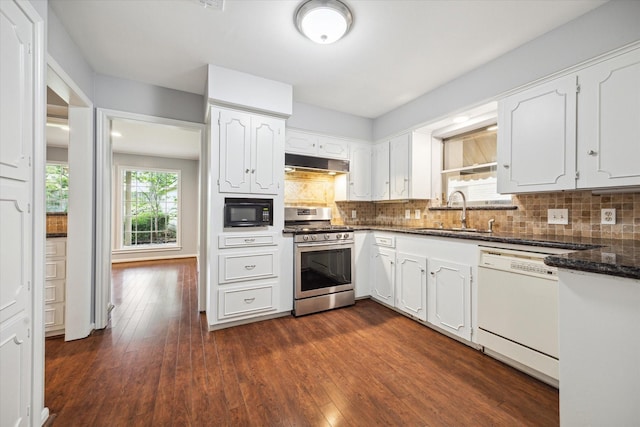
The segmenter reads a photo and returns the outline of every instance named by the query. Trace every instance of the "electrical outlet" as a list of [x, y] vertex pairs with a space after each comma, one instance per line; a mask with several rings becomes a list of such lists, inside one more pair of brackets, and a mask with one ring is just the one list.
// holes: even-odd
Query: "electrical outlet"
[[602, 262], [611, 264], [615, 264], [616, 262], [616, 254], [614, 253], [607, 253], [603, 252], [602, 254], [601, 252], [601, 258]]
[[604, 209], [601, 209], [601, 224], [611, 224], [611, 225], [616, 223], [616, 209], [614, 208], [608, 208]]
[[406, 209], [405, 212], [405, 219], [411, 219], [411, 211], [410, 209]]
[[557, 224], [564, 225], [568, 224], [568, 209], [548, 209], [548, 224]]
[[357, 219], [357, 212], [355, 209], [351, 211], [351, 218], [353, 219]]
[[419, 209], [415, 209], [414, 214], [414, 218], [416, 219], [420, 219], [421, 217], [421, 210]]

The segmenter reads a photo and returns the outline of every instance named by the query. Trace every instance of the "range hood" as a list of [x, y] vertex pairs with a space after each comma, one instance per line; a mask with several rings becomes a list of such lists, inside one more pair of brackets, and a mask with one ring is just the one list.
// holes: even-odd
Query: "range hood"
[[292, 170], [301, 170], [313, 172], [328, 172], [345, 173], [349, 172], [349, 160], [344, 160], [332, 159], [285, 153], [285, 168], [289, 168]]

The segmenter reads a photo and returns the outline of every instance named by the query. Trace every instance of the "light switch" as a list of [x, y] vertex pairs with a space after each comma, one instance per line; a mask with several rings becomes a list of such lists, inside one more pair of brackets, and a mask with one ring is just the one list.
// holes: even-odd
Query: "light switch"
[[568, 209], [548, 209], [548, 224], [557, 224], [564, 225], [568, 224]]

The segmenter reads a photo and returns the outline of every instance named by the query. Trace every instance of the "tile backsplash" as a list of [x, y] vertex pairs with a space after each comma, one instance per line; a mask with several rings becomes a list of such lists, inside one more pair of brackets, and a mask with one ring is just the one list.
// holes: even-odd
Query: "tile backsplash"
[[46, 233], [67, 233], [67, 213], [48, 213], [46, 216]]
[[[595, 195], [590, 191], [568, 191], [564, 192], [512, 195], [512, 203], [517, 209], [503, 210], [467, 210], [467, 226], [471, 228], [486, 229], [489, 219], [495, 219], [494, 230], [499, 232], [535, 235], [587, 237], [613, 239], [633, 239], [640, 240], [640, 193], [620, 193]], [[285, 204], [289, 206], [311, 205], [332, 207], [334, 223], [350, 225], [373, 225], [407, 227], [436, 227], [440, 221], [445, 227], [459, 227], [461, 210], [428, 210], [442, 205], [439, 200], [415, 200], [391, 202], [334, 202], [334, 177], [322, 174], [296, 171], [287, 175], [285, 181]], [[547, 209], [567, 208], [569, 212], [569, 224], [564, 225], [547, 224]], [[601, 225], [601, 212], [602, 208], [616, 208], [616, 225]], [[411, 219], [405, 219], [406, 209], [410, 212]], [[352, 219], [352, 213], [355, 209], [357, 219]], [[419, 219], [415, 218], [416, 210], [419, 210]]]

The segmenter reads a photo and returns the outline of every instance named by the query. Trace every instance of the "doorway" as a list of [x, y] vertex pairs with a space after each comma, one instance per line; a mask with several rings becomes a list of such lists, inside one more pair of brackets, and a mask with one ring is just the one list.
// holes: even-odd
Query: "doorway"
[[[202, 218], [203, 173], [206, 169], [203, 164], [204, 125], [195, 123], [117, 111], [97, 109], [97, 188], [96, 273], [97, 277], [96, 308], [96, 329], [108, 326], [110, 312], [114, 307], [114, 297], [111, 285], [111, 267], [114, 263], [195, 257], [201, 261], [204, 248], [200, 243], [203, 231]], [[198, 288], [202, 289], [202, 276], [198, 274]]]

